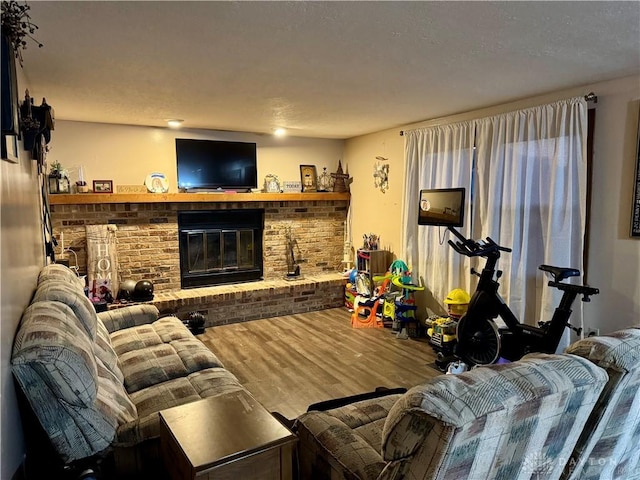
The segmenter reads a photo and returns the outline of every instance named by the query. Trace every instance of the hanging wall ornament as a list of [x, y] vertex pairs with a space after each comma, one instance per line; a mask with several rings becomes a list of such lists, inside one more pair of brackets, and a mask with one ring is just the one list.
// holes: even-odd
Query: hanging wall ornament
[[389, 163], [384, 163], [389, 161], [387, 157], [377, 156], [376, 158], [376, 162], [374, 165], [374, 186], [380, 189], [382, 193], [385, 193], [388, 188]]

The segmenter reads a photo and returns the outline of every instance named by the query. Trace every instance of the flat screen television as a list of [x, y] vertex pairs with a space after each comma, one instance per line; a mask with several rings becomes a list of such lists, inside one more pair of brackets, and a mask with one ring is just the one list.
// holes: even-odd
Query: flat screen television
[[193, 139], [176, 139], [177, 176], [179, 189], [187, 191], [226, 190], [247, 191], [257, 187], [257, 150], [256, 143]]
[[418, 211], [418, 225], [424, 225], [435, 226], [462, 227], [464, 222], [465, 188], [446, 188], [442, 189], [424, 189], [420, 191]]

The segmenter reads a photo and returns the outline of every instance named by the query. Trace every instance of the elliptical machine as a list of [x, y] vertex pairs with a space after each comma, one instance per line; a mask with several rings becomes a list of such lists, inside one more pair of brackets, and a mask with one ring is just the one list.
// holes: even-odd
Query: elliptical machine
[[[448, 240], [449, 245], [457, 252], [468, 257], [482, 257], [487, 260], [481, 274], [472, 269], [472, 273], [480, 277], [476, 290], [472, 296], [467, 312], [459, 321], [457, 329], [457, 344], [455, 348], [455, 355], [470, 366], [495, 363], [500, 358], [512, 361], [518, 360], [529, 352], [555, 353], [565, 329], [570, 328], [580, 335], [582, 329], [572, 326], [568, 321], [572, 312], [571, 306], [578, 295], [583, 295], [582, 301], [589, 302], [591, 296], [599, 293], [599, 289], [583, 285], [576, 285], [563, 282], [567, 278], [581, 275], [578, 269], [541, 265], [538, 269], [550, 273], [553, 279], [547, 284], [564, 292], [563, 296], [550, 321], [540, 322], [538, 327], [522, 324], [498, 294], [499, 281], [502, 271], [495, 269], [501, 252], [511, 252], [510, 248], [501, 246], [488, 237], [484, 240], [476, 241], [466, 238], [453, 227], [447, 229], [457, 237], [458, 241]], [[494, 321], [499, 315], [506, 324], [506, 328], [499, 329]]]

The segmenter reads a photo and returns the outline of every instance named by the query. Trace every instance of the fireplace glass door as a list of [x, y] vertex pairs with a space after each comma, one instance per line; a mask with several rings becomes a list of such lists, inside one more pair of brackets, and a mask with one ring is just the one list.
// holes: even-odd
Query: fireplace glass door
[[221, 284], [261, 280], [263, 271], [262, 247], [264, 223], [264, 209], [241, 209], [237, 210], [205, 211], [184, 211], [178, 213], [181, 288], [193, 288]]
[[246, 268], [251, 268], [255, 265], [254, 248], [254, 239], [253, 230], [194, 230], [185, 232], [187, 245], [188, 273], [199, 273]]

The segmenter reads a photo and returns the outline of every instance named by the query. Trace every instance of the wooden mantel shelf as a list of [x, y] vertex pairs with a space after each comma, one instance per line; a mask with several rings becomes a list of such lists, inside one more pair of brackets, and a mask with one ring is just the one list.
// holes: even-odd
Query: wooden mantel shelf
[[138, 194], [53, 194], [48, 197], [51, 205], [112, 204], [131, 203], [165, 203], [206, 202], [296, 202], [315, 201], [350, 200], [350, 193], [342, 193], [329, 192], [325, 193], [176, 193], [158, 194], [150, 193]]

